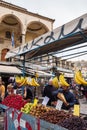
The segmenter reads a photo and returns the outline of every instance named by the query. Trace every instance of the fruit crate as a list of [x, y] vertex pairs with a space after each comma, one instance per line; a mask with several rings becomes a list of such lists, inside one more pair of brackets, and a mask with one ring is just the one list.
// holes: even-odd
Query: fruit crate
[[4, 109], [5, 109], [5, 125], [4, 123], [5, 130], [68, 130], [60, 126], [47, 122], [43, 120], [38, 119], [30, 115], [26, 114], [23, 113], [13, 108], [10, 108], [4, 105], [0, 104], [0, 107]]

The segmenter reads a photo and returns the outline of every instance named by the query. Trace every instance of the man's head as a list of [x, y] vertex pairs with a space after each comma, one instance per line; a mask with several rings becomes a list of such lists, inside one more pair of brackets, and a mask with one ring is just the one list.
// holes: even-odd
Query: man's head
[[54, 84], [53, 83], [51, 78], [48, 83], [50, 85]]

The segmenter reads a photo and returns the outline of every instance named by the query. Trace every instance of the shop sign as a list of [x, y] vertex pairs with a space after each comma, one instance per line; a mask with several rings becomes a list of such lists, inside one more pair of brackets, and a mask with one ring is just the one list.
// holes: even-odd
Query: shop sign
[[76, 34], [78, 32], [85, 31], [83, 30], [87, 29], [87, 14], [84, 15], [66, 24], [62, 25], [62, 26], [57, 28], [52, 31], [45, 34], [27, 43], [16, 48], [15, 48], [7, 53], [6, 57], [5, 58], [13, 57], [16, 56], [21, 55], [25, 53], [29, 52], [33, 50], [35, 50], [47, 45], [59, 40], [64, 38], [68, 38], [66, 37], [73, 35], [71, 34]]

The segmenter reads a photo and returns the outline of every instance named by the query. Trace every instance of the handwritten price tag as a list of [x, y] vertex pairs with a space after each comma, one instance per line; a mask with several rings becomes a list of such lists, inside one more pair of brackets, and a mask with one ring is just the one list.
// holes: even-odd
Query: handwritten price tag
[[46, 106], [49, 100], [49, 99], [46, 95], [43, 100], [42, 104]]
[[60, 100], [57, 101], [56, 109], [61, 110], [61, 109], [63, 102]]

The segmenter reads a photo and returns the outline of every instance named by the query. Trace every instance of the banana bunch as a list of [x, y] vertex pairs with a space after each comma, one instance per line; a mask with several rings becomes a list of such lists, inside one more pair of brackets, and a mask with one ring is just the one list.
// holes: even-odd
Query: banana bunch
[[55, 76], [52, 80], [53, 86], [57, 88], [59, 87], [58, 80], [57, 76], [56, 78]]
[[35, 79], [36, 78], [32, 78], [31, 81], [32, 86], [37, 87], [39, 87], [40, 86]]
[[32, 86], [32, 83], [28, 80], [30, 79], [26, 78], [27, 79], [26, 83], [27, 82], [26, 84]]
[[77, 84], [80, 84], [87, 85], [87, 83], [83, 77], [81, 71], [79, 70], [75, 72], [75, 74], [74, 79]]
[[27, 84], [27, 80], [26, 77], [21, 76], [20, 78], [20, 76], [16, 76], [15, 78], [15, 82], [20, 86], [26, 85]]
[[59, 77], [60, 84], [63, 86], [65, 86], [69, 87], [70, 86], [67, 82], [63, 74], [62, 73]]

